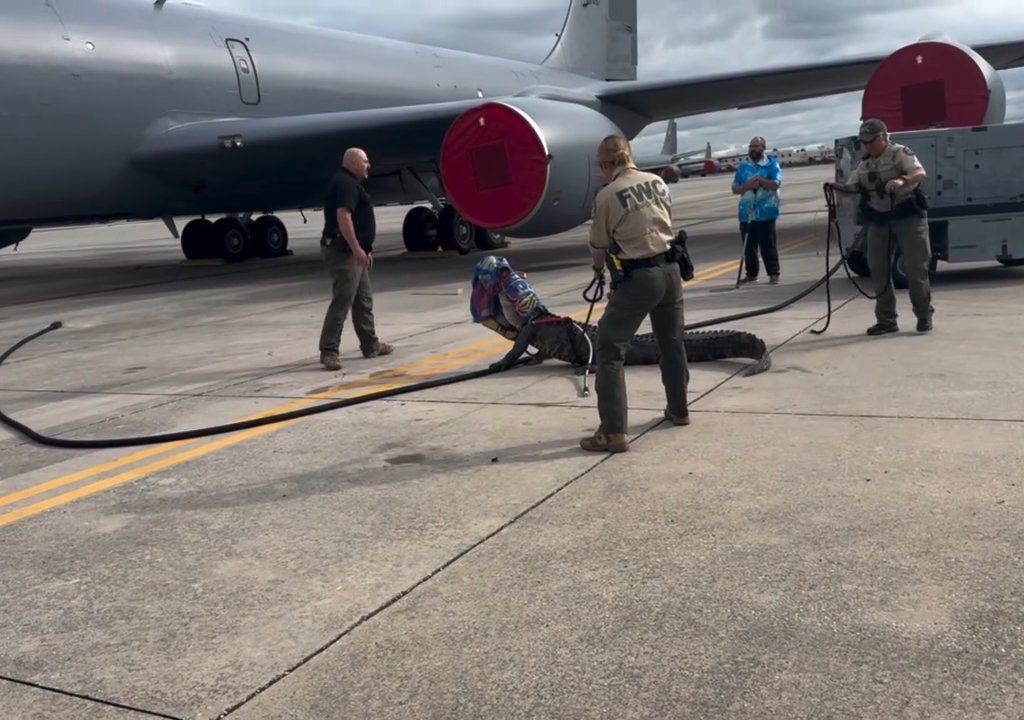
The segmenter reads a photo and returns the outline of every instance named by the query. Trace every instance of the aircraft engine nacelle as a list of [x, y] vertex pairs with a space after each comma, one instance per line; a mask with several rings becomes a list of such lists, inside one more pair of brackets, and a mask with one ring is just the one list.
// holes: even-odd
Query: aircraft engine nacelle
[[463, 114], [452, 123], [443, 141], [441, 153], [441, 174], [448, 200], [463, 217], [474, 224], [514, 237], [538, 237], [572, 229], [591, 218], [594, 196], [603, 184], [596, 163], [596, 147], [606, 135], [623, 133], [612, 121], [593, 109], [573, 103], [533, 98], [514, 98], [486, 103]]
[[862, 99], [862, 118], [881, 118], [891, 132], [916, 130], [936, 127], [959, 127], [1002, 123], [1005, 119], [1006, 97], [1002, 80], [996, 70], [981, 56], [971, 48], [945, 39], [921, 40], [901, 48], [889, 56], [879, 65], [866, 85]]

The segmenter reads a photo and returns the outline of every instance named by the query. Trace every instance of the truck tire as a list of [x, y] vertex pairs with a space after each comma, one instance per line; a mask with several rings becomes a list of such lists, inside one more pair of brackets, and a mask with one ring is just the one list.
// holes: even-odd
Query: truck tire
[[908, 289], [908, 280], [903, 265], [902, 254], [897, 247], [893, 260], [892, 267], [892, 282], [895, 289]]

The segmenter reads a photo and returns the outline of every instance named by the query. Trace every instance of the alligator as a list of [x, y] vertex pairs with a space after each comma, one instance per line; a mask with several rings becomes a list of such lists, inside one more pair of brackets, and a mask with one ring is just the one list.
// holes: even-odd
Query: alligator
[[[507, 368], [520, 359], [530, 346], [536, 349], [532, 362], [555, 359], [580, 367], [593, 367], [598, 328], [595, 324], [577, 322], [571, 318], [554, 314], [547, 310], [532, 286], [514, 272], [506, 259], [488, 255], [477, 264], [474, 274], [470, 304], [473, 320], [514, 342], [512, 349], [491, 367]], [[735, 330], [685, 331], [684, 344], [688, 362], [706, 362], [731, 358], [748, 358], [756, 361], [747, 371], [747, 376], [763, 372], [771, 368], [771, 359], [764, 341], [753, 333]], [[653, 333], [636, 334], [627, 348], [625, 365], [659, 364], [660, 352]]]

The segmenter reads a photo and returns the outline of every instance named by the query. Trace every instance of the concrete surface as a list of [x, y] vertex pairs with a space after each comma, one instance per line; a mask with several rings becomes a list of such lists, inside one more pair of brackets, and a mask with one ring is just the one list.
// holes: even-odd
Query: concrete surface
[[[834, 315], [824, 336], [824, 291], [774, 314], [731, 324], [762, 336], [773, 350], [773, 370], [747, 378], [745, 359], [692, 365], [691, 427], [666, 427], [657, 368], [629, 368], [631, 452], [614, 456], [582, 452], [575, 443], [596, 426], [596, 397], [580, 397], [581, 377], [554, 362], [273, 426], [176, 445], [94, 451], [47, 449], [0, 430], [0, 593], [0, 716], [7, 718], [692, 718], [1020, 718], [1024, 701], [1022, 541], [1023, 381], [1014, 364], [1024, 348], [1024, 270], [991, 264], [941, 266], [934, 283], [935, 331], [913, 333], [906, 293], [898, 293], [903, 333], [867, 339], [872, 307], [842, 278], [832, 285]], [[397, 236], [404, 209], [380, 210], [382, 238], [374, 279], [379, 332], [399, 349], [390, 357], [363, 360], [350, 333], [343, 336], [343, 371], [321, 371], [314, 348], [328, 293], [310, 225], [288, 216], [295, 256], [231, 266], [184, 265], [160, 223], [43, 232], [0, 259], [0, 345], [5, 346], [59, 318], [69, 326], [30, 344], [0, 368], [0, 409], [47, 433], [79, 438], [145, 434], [219, 423], [484, 367], [509, 345], [469, 320], [467, 288], [478, 254], [437, 260], [404, 257]], [[825, 267], [820, 184], [830, 168], [788, 169], [786, 216], [779, 222], [783, 283], [714, 293], [733, 284], [739, 243], [726, 176], [674, 184], [677, 224], [688, 228], [699, 277], [686, 288], [688, 322], [772, 305], [806, 287]], [[583, 229], [503, 250], [557, 312], [583, 313], [589, 263]]]

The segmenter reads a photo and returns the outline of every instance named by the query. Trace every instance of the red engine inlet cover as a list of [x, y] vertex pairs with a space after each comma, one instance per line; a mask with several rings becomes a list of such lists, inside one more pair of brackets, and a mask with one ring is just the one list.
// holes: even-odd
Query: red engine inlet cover
[[445, 135], [440, 154], [441, 173], [448, 200], [471, 223], [493, 229], [513, 227], [527, 218], [535, 209], [545, 193], [548, 182], [548, 153], [543, 137], [528, 116], [517, 109], [501, 103], [488, 103], [466, 112], [454, 121]]
[[719, 167], [717, 162], [711, 159], [709, 159], [704, 162], [704, 169], [706, 173], [710, 174], [718, 172]]
[[872, 75], [864, 91], [862, 102], [862, 118], [881, 118], [892, 132], [925, 129], [931, 127], [959, 127], [1001, 122], [1003, 118], [989, 118], [990, 103], [993, 99], [990, 77], [996, 73], [985, 60], [969, 49], [941, 41], [922, 41], [901, 48], [885, 59]]

